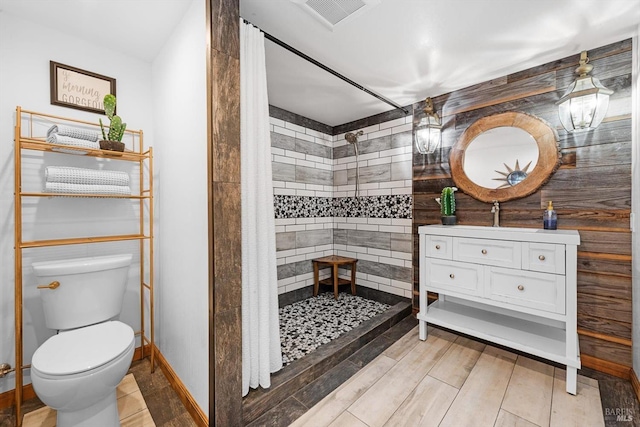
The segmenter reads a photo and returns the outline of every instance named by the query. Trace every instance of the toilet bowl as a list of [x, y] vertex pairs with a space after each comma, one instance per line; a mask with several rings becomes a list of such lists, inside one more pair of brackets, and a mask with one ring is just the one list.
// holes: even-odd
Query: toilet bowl
[[135, 333], [129, 325], [113, 319], [121, 310], [128, 269], [131, 261], [131, 255], [87, 258], [32, 264], [36, 277], [45, 282], [51, 280], [59, 282], [59, 287], [42, 289], [41, 294], [47, 327], [60, 331], [46, 341], [33, 354], [31, 366], [31, 377], [34, 390], [42, 402], [57, 411], [57, 427], [108, 427], [120, 425], [116, 399], [116, 388], [129, 369], [135, 348]]
[[57, 334], [52, 337], [36, 350], [32, 359], [31, 376], [33, 387], [41, 401], [57, 411], [57, 426], [119, 426], [119, 417], [115, 397], [115, 389], [127, 372], [131, 363], [135, 346], [134, 330], [126, 324], [116, 321], [111, 321]]

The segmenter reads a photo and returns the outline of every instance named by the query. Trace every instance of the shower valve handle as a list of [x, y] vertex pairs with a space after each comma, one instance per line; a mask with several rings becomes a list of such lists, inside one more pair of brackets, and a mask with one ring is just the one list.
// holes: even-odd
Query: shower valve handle
[[47, 285], [37, 286], [37, 289], [49, 289], [53, 290], [59, 287], [60, 286], [60, 282], [56, 281], [54, 281]]

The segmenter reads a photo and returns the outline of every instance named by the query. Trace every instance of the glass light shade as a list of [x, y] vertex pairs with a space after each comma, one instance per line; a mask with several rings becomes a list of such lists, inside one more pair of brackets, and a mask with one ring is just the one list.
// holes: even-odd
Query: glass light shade
[[442, 126], [437, 117], [430, 115], [422, 118], [416, 127], [415, 138], [415, 144], [419, 153], [424, 154], [431, 154], [435, 152], [440, 145], [441, 137], [441, 132]]
[[576, 132], [593, 130], [601, 123], [605, 116], [608, 108], [609, 97], [613, 92], [602, 85], [597, 78], [588, 75], [578, 77], [568, 88], [564, 96], [558, 101], [560, 121], [565, 129], [570, 132]]

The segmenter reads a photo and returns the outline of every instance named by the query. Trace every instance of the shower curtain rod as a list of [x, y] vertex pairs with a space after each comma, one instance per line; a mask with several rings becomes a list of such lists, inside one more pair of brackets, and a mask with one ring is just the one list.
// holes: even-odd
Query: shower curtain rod
[[380, 95], [361, 85], [334, 70], [314, 59], [302, 52], [264, 31], [246, 19], [242, 18], [244, 22], [257, 28], [264, 34], [265, 38], [289, 51], [313, 64], [357, 88], [378, 99], [400, 110], [405, 114], [409, 114], [409, 111], [405, 108], [381, 95]]

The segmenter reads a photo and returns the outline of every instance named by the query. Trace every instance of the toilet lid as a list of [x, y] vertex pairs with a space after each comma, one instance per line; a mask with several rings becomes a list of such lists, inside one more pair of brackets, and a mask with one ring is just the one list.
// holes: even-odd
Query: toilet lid
[[35, 351], [32, 360], [32, 367], [45, 374], [52, 375], [68, 375], [82, 372], [97, 368], [111, 361], [123, 353], [131, 344], [134, 338], [134, 333], [131, 327], [119, 321], [110, 321], [74, 330], [62, 332], [50, 338]]

